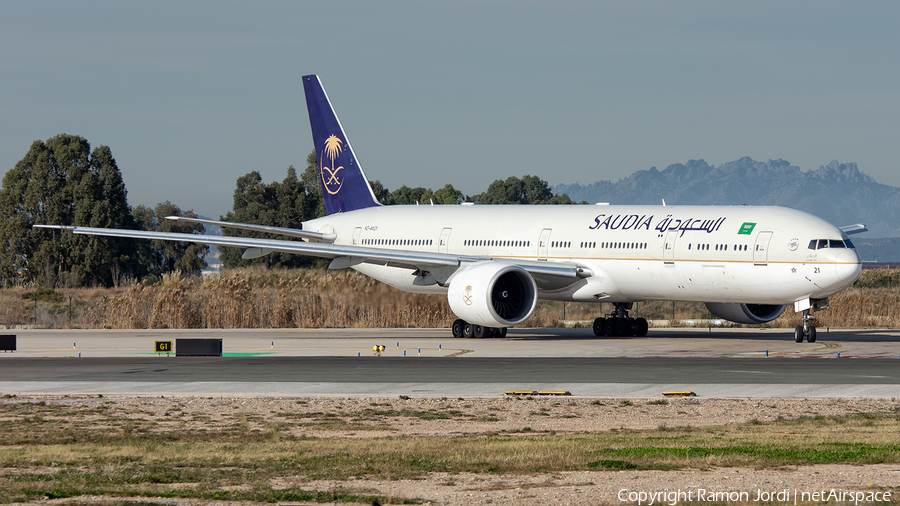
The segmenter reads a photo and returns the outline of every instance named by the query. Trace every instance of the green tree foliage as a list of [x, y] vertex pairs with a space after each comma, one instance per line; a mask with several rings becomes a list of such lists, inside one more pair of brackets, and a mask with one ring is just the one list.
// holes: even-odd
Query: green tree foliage
[[0, 192], [0, 274], [4, 286], [20, 283], [33, 283], [47, 287], [94, 285], [115, 286], [124, 276], [133, 276], [137, 270], [133, 242], [126, 239], [92, 236], [80, 236], [55, 230], [31, 228], [36, 224], [50, 224], [116, 228], [134, 228], [121, 175], [109, 147], [101, 146], [91, 151], [89, 141], [79, 136], [62, 134], [45, 141], [35, 141], [24, 158], [5, 174]]
[[[33, 284], [43, 287], [71, 287], [89, 285], [114, 286], [127, 279], [177, 270], [196, 274], [202, 267], [206, 246], [74, 234], [59, 230], [32, 228], [36, 224], [71, 225], [103, 228], [156, 230], [186, 232], [202, 232], [203, 226], [161, 221], [163, 215], [182, 215], [178, 207], [166, 202], [151, 210], [140, 205], [133, 213], [127, 202], [127, 193], [121, 174], [109, 147], [101, 146], [91, 149], [87, 140], [79, 136], [62, 134], [45, 141], [35, 141], [24, 158], [4, 175], [0, 196], [0, 285]], [[183, 216], [195, 216], [189, 211]]]
[[311, 152], [307, 157], [307, 166], [301, 177], [303, 187], [308, 199], [313, 200], [308, 204], [312, 206], [314, 201], [316, 208], [313, 217], [320, 217], [325, 216], [326, 212], [320, 184], [319, 173], [315, 152]]
[[385, 188], [379, 180], [373, 181], [368, 181], [370, 187], [377, 201], [384, 205], [395, 205], [394, 198], [391, 192]]
[[[186, 275], [199, 275], [201, 270], [207, 266], [204, 258], [209, 249], [208, 245], [195, 243], [158, 240], [146, 241], [137, 242], [138, 254], [144, 273], [159, 276], [164, 273], [179, 271]], [[133, 219], [140, 229], [151, 231], [202, 234], [205, 230], [202, 224], [193, 223], [164, 219], [168, 216], [198, 218], [192, 210], [182, 211], [178, 206], [166, 201], [157, 205], [152, 209], [139, 204], [132, 212]]]
[[567, 194], [554, 195], [547, 182], [535, 176], [526, 175], [522, 178], [510, 177], [505, 180], [495, 180], [484, 193], [473, 196], [473, 201], [479, 204], [579, 204], [570, 199]]
[[421, 187], [411, 188], [405, 185], [392, 191], [385, 188], [379, 180], [369, 182], [369, 183], [377, 200], [384, 205], [430, 205], [432, 202], [436, 205], [442, 204], [451, 205], [458, 204], [465, 201], [465, 197], [460, 191], [455, 189], [451, 184], [447, 184], [442, 188], [434, 192], [429, 188], [425, 188]]
[[465, 201], [465, 197], [461, 191], [457, 190], [450, 184], [446, 184], [444, 187], [434, 192], [434, 204], [451, 205], [459, 204]]
[[[299, 229], [302, 222], [325, 215], [324, 204], [318, 182], [318, 172], [314, 152], [307, 159], [307, 167], [302, 177], [298, 179], [295, 168], [291, 165], [287, 170], [287, 175], [282, 182], [263, 183], [261, 176], [256, 170], [238, 178], [234, 195], [233, 210], [221, 218], [224, 221]], [[297, 267], [309, 265], [316, 260], [307, 257], [282, 253], [272, 253], [263, 257], [247, 260], [241, 258], [243, 249], [220, 247], [220, 257], [225, 267], [233, 267], [254, 264], [263, 264], [273, 267]], [[257, 237], [286, 240], [285, 236], [223, 228], [223, 234], [230, 236]]]
[[391, 192], [392, 200], [393, 200], [392, 205], [407, 205], [428, 204], [433, 195], [431, 189], [422, 188], [422, 187], [411, 188], [405, 185], [404, 185]]

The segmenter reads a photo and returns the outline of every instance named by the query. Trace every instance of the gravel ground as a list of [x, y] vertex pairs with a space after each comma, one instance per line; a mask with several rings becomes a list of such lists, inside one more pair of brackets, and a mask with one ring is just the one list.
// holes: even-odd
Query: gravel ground
[[[676, 398], [653, 404], [647, 399], [592, 399], [564, 397], [449, 399], [431, 398], [185, 398], [69, 397], [42, 397], [6, 399], [1, 402], [106, 403], [110, 411], [106, 416], [161, 419], [169, 418], [173, 421], [160, 423], [156, 430], [226, 426], [243, 422], [260, 429], [271, 423], [285, 423], [285, 415], [322, 413], [350, 417], [365, 410], [433, 412], [461, 412], [447, 419], [424, 419], [413, 416], [388, 416], [372, 423], [371, 430], [357, 426], [344, 430], [292, 426], [284, 427], [281, 432], [320, 438], [367, 438], [403, 435], [418, 436], [448, 436], [520, 431], [527, 427], [532, 433], [551, 432], [556, 434], [601, 432], [621, 428], [695, 427], [808, 416], [887, 411], [900, 407], [900, 401], [891, 399], [719, 399]], [[345, 481], [309, 481], [301, 476], [282, 478], [272, 486], [299, 486], [306, 489], [332, 490], [338, 487], [387, 496], [424, 498], [438, 504], [638, 504], [628, 499], [628, 492], [689, 491], [696, 502], [708, 502], [710, 496], [698, 497], [698, 492], [749, 492], [750, 503], [756, 503], [757, 490], [798, 492], [866, 490], [893, 490], [893, 503], [900, 499], [900, 464], [860, 466], [840, 465], [805, 466], [781, 469], [718, 468], [706, 470], [565, 472], [521, 475], [431, 473], [422, 479], [390, 481], [363, 477]], [[153, 502], [184, 505], [230, 503], [166, 499]], [[85, 503], [103, 504], [104, 498], [82, 498]], [[62, 501], [41, 501], [41, 504], [75, 503], [78, 499]], [[769, 502], [779, 504], [793, 501], [793, 495], [788, 502], [775, 499]], [[623, 489], [626, 501], [618, 500]]]

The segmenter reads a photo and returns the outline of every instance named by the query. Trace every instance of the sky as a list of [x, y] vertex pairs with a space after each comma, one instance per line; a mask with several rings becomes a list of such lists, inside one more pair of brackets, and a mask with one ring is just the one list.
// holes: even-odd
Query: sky
[[123, 175], [132, 207], [166, 201], [215, 218], [231, 210], [236, 178], [256, 169], [266, 182], [283, 180], [290, 164], [302, 171], [313, 147], [300, 77], [318, 73], [367, 176], [392, 190], [402, 185], [439, 188], [448, 183], [468, 194], [483, 192], [492, 180], [533, 174], [553, 184], [618, 180], [637, 170], [702, 159], [715, 166], [747, 155], [757, 160], [786, 159], [806, 172], [832, 161], [853, 162], [881, 183], [900, 187], [900, 2], [769, 1], [747, 2], [690, 1], [554, 2], [513, 1], [441, 2], [387, 1], [300, 2], [158, 1], [5, 1], [0, 23], [0, 168], [5, 173], [24, 157], [32, 143], [63, 133], [81, 135], [94, 146], [109, 145]]

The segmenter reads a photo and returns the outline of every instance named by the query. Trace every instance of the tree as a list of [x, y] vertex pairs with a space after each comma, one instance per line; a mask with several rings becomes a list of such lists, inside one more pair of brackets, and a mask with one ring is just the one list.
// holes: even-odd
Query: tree
[[505, 180], [495, 180], [484, 193], [472, 197], [477, 204], [577, 204], [565, 194], [554, 195], [547, 182], [535, 176], [526, 175], [521, 179], [514, 177], [510, 177]]
[[[464, 201], [464, 197], [462, 193], [454, 188], [451, 184], [446, 184], [444, 187], [434, 192], [429, 188], [418, 187], [412, 188], [404, 185], [389, 193], [390, 197], [385, 198], [392, 205], [413, 205], [417, 204], [426, 205], [433, 203], [437, 205], [443, 204], [450, 205], [458, 204]], [[383, 193], [387, 193], [387, 189], [380, 189]]]
[[[201, 270], [207, 266], [204, 258], [209, 249], [208, 245], [198, 243], [153, 240], [149, 241], [141, 241], [139, 254], [140, 262], [146, 273], [158, 276], [162, 274], [179, 271], [185, 275], [199, 275]], [[192, 210], [182, 211], [176, 204], [166, 201], [156, 205], [153, 209], [140, 205], [133, 210], [133, 218], [141, 229], [151, 231], [180, 233], [203, 234], [205, 227], [201, 224], [163, 219], [168, 216], [174, 216], [194, 218], [198, 217]]]
[[[325, 215], [324, 202], [322, 198], [315, 155], [313, 152], [307, 158], [307, 167], [301, 179], [297, 177], [296, 169], [292, 166], [288, 167], [285, 179], [281, 182], [264, 183], [260, 174], [255, 170], [237, 179], [232, 210], [221, 218], [225, 221], [299, 229], [302, 222]], [[298, 267], [312, 264], [314, 260], [308, 257], [276, 252], [256, 259], [248, 260], [241, 258], [243, 252], [242, 248], [232, 248], [220, 247], [220, 257], [225, 267], [233, 267], [254, 264], [264, 264], [270, 267]], [[286, 236], [224, 228], [223, 233], [229, 236], [258, 237], [284, 240]]]
[[420, 187], [412, 188], [404, 185], [391, 192], [393, 206], [394, 205], [405, 205], [428, 204], [433, 198], [432, 190]]
[[307, 157], [307, 166], [301, 178], [308, 205], [310, 210], [309, 214], [315, 217], [321, 217], [326, 215], [326, 212], [321, 187], [319, 181], [319, 172], [315, 152], [313, 151]]
[[395, 205], [393, 194], [383, 186], [380, 180], [370, 181], [368, 182], [371, 189], [376, 200], [383, 205]]
[[460, 191], [455, 189], [451, 184], [446, 184], [444, 187], [434, 192], [434, 204], [453, 205], [459, 204], [465, 201], [465, 197]]
[[116, 285], [123, 277], [133, 275], [137, 269], [133, 241], [116, 238], [76, 235], [55, 230], [32, 228], [36, 224], [72, 225], [119, 228], [134, 228], [126, 198], [127, 193], [118, 168], [109, 148], [103, 145], [91, 151], [89, 141], [79, 136], [61, 134], [45, 141], [35, 141], [23, 159], [5, 174], [0, 192], [0, 259], [0, 275], [4, 286], [20, 283], [33, 283], [47, 287], [91, 285]]

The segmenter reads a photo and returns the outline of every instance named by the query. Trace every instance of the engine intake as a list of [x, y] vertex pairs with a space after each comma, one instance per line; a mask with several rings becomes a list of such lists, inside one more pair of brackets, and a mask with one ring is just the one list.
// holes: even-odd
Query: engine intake
[[706, 303], [707, 309], [716, 316], [733, 322], [745, 324], [756, 324], [765, 323], [773, 320], [780, 316], [787, 306], [785, 305], [749, 304], [741, 303]]
[[515, 325], [522, 322], [532, 315], [537, 302], [537, 287], [531, 275], [521, 267], [493, 262], [487, 262], [467, 267], [452, 278], [448, 290], [448, 299], [452, 311], [460, 318], [470, 323], [490, 327], [505, 327]]

